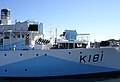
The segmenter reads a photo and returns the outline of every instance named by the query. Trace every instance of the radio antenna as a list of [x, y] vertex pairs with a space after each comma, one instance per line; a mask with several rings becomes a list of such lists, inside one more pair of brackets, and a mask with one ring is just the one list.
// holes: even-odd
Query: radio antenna
[[57, 41], [57, 27], [55, 30], [55, 45]]

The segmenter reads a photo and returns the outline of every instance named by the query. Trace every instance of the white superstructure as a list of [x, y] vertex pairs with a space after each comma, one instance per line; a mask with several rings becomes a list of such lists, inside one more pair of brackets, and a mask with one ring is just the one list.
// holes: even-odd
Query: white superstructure
[[92, 74], [108, 72], [120, 71], [120, 64], [119, 66], [120, 58], [120, 46], [118, 41], [117, 44], [113, 46], [113, 44], [109, 43], [113, 41], [114, 40], [108, 41], [104, 41], [100, 43], [94, 42], [96, 43], [90, 43], [89, 38], [90, 40], [90, 34], [77, 34], [77, 30], [66, 30], [59, 36], [62, 38], [58, 39], [57, 40], [57, 36], [52, 44], [49, 40], [44, 38], [45, 33], [44, 35], [43, 27], [44, 27], [43, 23], [40, 23], [32, 20], [26, 21], [16, 21], [15, 24], [11, 24], [10, 10], [8, 9], [2, 9], [1, 12], [0, 34], [0, 76], [3, 77], [37, 77], [66, 76], [77, 75], [88, 74]]

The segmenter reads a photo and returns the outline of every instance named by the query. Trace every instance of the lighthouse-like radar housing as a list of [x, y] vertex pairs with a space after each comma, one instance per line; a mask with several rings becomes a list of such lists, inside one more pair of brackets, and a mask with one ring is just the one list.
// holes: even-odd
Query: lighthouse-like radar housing
[[6, 25], [11, 25], [11, 22], [10, 11], [9, 9], [1, 9], [1, 24]]

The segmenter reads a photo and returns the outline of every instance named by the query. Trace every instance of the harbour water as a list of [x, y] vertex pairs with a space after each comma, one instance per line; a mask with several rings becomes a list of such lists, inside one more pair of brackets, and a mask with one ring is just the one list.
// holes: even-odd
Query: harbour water
[[14, 79], [0, 79], [0, 82], [120, 82], [120, 77], [116, 78], [90, 78], [86, 79], [88, 78], [84, 79], [86, 78], [82, 79], [78, 79], [68, 78], [63, 79], [65, 78], [61, 79], [40, 79], [28, 80], [30, 79], [25, 80], [21, 79], [22, 80]]

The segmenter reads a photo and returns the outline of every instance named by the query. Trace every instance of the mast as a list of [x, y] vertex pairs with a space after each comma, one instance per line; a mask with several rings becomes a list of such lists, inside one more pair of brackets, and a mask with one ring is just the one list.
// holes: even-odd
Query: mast
[[57, 27], [55, 30], [55, 43], [56, 45], [57, 37]]
[[10, 13], [10, 9], [1, 9], [1, 24], [6, 25], [11, 25], [11, 18]]

